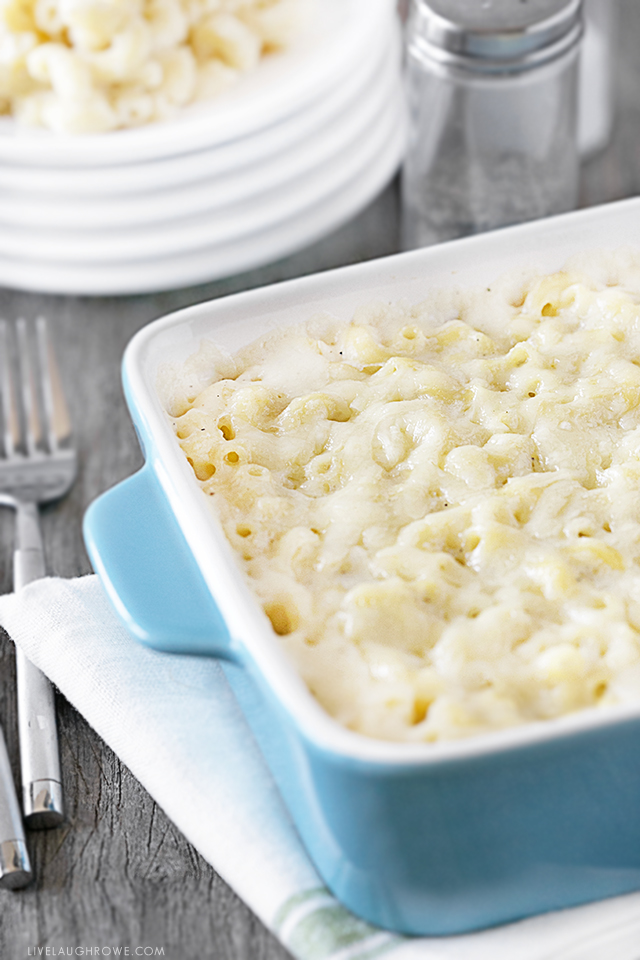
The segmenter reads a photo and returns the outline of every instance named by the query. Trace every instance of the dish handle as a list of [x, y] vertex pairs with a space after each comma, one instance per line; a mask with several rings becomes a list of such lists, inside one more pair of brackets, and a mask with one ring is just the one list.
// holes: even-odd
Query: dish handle
[[164, 652], [206, 655], [235, 660], [230, 635], [151, 466], [147, 463], [141, 470], [101, 495], [89, 506], [84, 519], [84, 538], [91, 561], [115, 609], [131, 633], [143, 644]]

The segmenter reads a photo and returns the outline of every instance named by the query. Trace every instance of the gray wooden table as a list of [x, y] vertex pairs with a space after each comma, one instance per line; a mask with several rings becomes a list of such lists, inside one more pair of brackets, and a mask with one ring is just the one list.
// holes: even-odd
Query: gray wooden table
[[[0, 958], [14, 960], [33, 956], [37, 947], [160, 946], [169, 960], [285, 960], [289, 955], [187, 842], [117, 758], [61, 696], [57, 698], [68, 820], [62, 828], [28, 836], [37, 880], [22, 892], [0, 892]], [[81, 518], [88, 503], [99, 493], [135, 470], [142, 462], [120, 388], [119, 366], [124, 347], [136, 330], [158, 316], [187, 305], [259, 285], [395, 252], [398, 245], [398, 202], [395, 182], [354, 221], [309, 249], [270, 266], [228, 280], [162, 294], [115, 299], [44, 296], [0, 289], [0, 317], [48, 315], [55, 328], [65, 379], [74, 409], [83, 411], [75, 424], [82, 468], [70, 497], [44, 511], [44, 531], [49, 572], [74, 577], [91, 570], [80, 535]], [[640, 193], [640, 4], [635, 0], [619, 0], [621, 28], [616, 62], [618, 115], [611, 146], [583, 168], [581, 205], [591, 205]], [[13, 651], [9, 640], [0, 637], [0, 716], [17, 776]], [[0, 592], [11, 590], [12, 516], [0, 509]]]

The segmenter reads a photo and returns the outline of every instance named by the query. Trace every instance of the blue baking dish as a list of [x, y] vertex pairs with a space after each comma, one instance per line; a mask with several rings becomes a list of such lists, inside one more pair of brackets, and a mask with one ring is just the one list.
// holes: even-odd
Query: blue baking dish
[[90, 557], [118, 613], [138, 640], [162, 651], [218, 657], [314, 864], [335, 895], [355, 913], [380, 926], [410, 934], [453, 934], [640, 889], [640, 707], [610, 707], [451, 743], [409, 744], [377, 741], [343, 729], [320, 708], [284, 656], [266, 618], [234, 564], [232, 553], [173, 435], [157, 389], [159, 367], [191, 356], [205, 337], [233, 350], [277, 325], [302, 321], [322, 309], [346, 320], [356, 305], [375, 299], [422, 299], [431, 287], [489, 282], [508, 269], [554, 271], [570, 256], [592, 248], [640, 247], [640, 202], [635, 199], [244, 293], [184, 310], [148, 325], [133, 338], [124, 358], [124, 389], [146, 459], [143, 469], [94, 501], [86, 514], [85, 535]]

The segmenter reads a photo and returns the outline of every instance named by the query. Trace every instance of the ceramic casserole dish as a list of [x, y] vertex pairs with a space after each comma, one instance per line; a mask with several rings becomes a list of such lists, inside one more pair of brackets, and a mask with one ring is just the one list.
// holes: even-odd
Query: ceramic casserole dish
[[425, 744], [389, 743], [368, 738], [341, 727], [322, 710], [282, 652], [279, 642], [236, 566], [230, 548], [178, 444], [155, 389], [159, 365], [188, 359], [207, 338], [233, 351], [278, 326], [301, 322], [324, 310], [347, 322], [358, 305], [375, 300], [422, 300], [433, 287], [485, 284], [520, 265], [553, 272], [579, 250], [640, 246], [640, 200], [630, 200], [254, 290], [186, 309], [151, 323], [133, 338], [124, 357], [124, 389], [146, 460], [142, 470], [100, 497], [86, 513], [85, 535], [92, 562], [119, 614], [140, 641], [162, 651], [218, 657], [306, 847], [323, 880], [348, 908], [376, 925], [412, 934], [452, 934], [640, 889], [640, 705], [590, 710], [460, 741]]

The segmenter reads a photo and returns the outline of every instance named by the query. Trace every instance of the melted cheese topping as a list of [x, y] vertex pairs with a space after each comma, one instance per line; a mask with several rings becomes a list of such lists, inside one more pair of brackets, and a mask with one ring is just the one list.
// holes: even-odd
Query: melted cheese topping
[[440, 293], [419, 306], [376, 305], [360, 309], [347, 326], [325, 316], [265, 338], [230, 359], [206, 344], [202, 349], [215, 379], [199, 393], [174, 400], [173, 420], [178, 438], [270, 622], [311, 690], [331, 715], [349, 728], [377, 738], [428, 741], [465, 736], [595, 706], [640, 699], [640, 308], [634, 292], [577, 274], [561, 273], [519, 285], [506, 283], [475, 293]]

